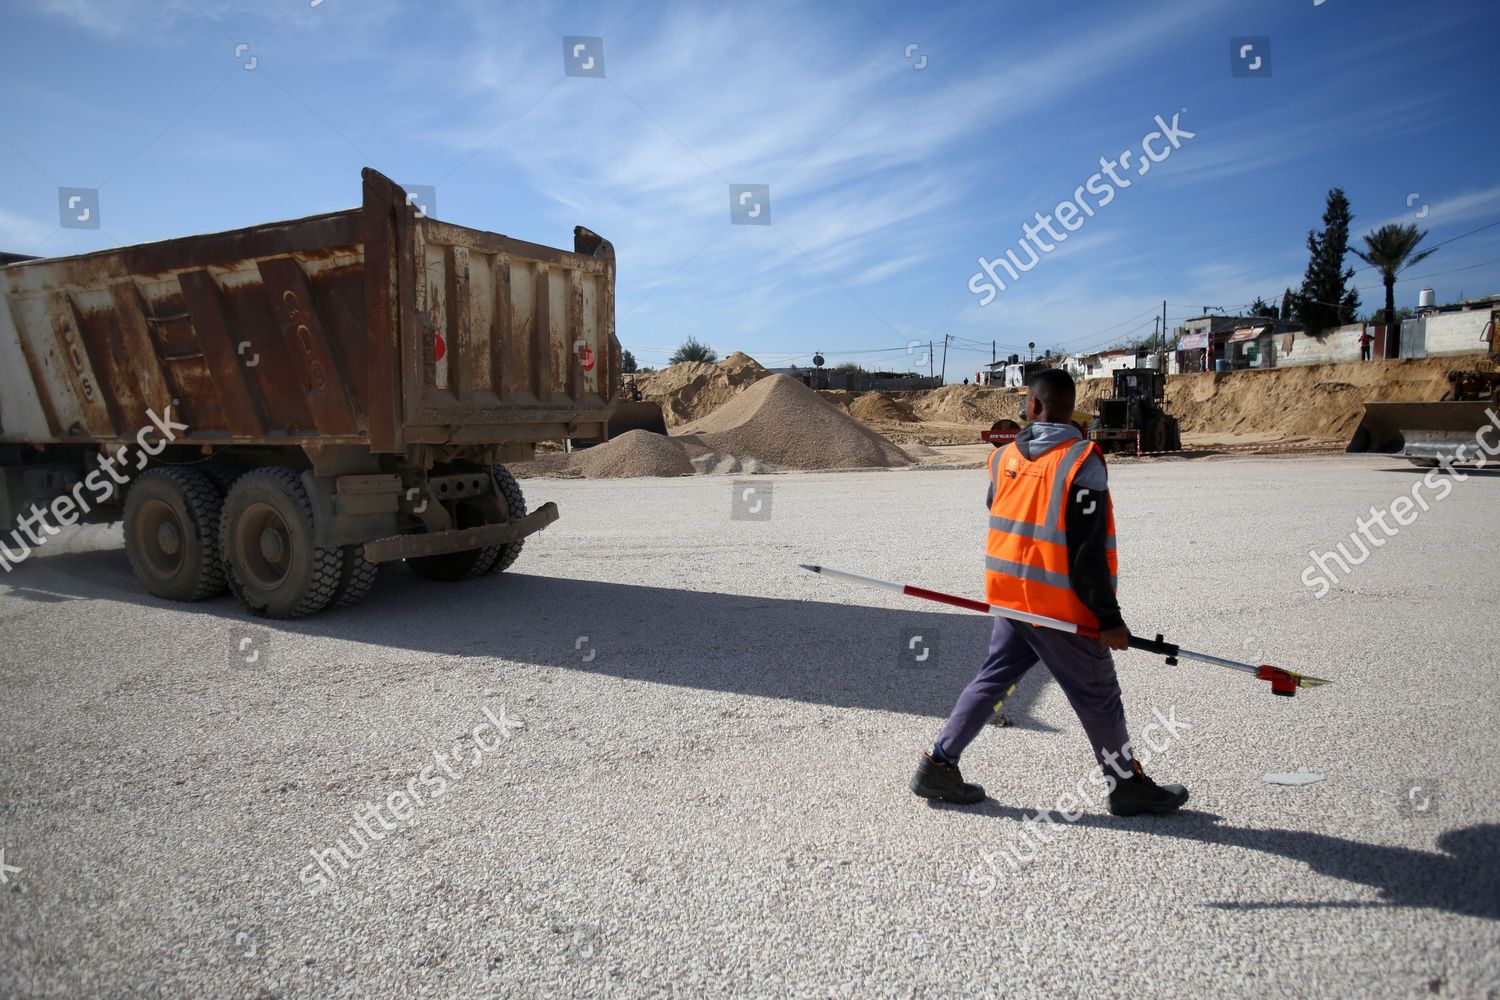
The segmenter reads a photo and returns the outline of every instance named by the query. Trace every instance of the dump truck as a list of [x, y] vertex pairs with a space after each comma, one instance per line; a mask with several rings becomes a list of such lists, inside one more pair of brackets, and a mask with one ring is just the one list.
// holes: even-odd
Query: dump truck
[[1115, 371], [1113, 375], [1112, 396], [1099, 400], [1097, 417], [1092, 424], [1088, 435], [1106, 452], [1126, 450], [1133, 453], [1178, 451], [1181, 447], [1180, 427], [1177, 419], [1165, 411], [1166, 376], [1155, 369], [1135, 368]]
[[366, 168], [361, 207], [292, 221], [61, 258], [8, 260], [0, 272], [0, 566], [8, 570], [66, 524], [122, 522], [127, 559], [144, 588], [160, 598], [195, 602], [229, 590], [254, 614], [287, 619], [354, 603], [370, 589], [379, 566], [402, 560], [421, 577], [453, 582], [509, 569], [528, 537], [558, 519], [554, 502], [531, 511], [508, 464], [530, 458], [540, 441], [604, 441], [620, 378], [620, 347], [614, 333], [615, 254], [608, 240], [577, 226], [571, 252], [429, 218], [391, 179]]

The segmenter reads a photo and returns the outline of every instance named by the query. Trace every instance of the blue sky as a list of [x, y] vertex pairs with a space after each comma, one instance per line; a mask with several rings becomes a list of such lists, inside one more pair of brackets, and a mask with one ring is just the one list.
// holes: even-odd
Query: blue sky
[[[1492, 2], [1361, 0], [1049, 4], [843, 0], [807, 4], [430, 0], [0, 0], [0, 249], [50, 256], [244, 226], [356, 205], [360, 168], [370, 164], [401, 183], [435, 185], [439, 218], [566, 248], [582, 223], [613, 240], [619, 257], [618, 336], [643, 364], [657, 364], [688, 335], [777, 364], [824, 355], [902, 370], [926, 364], [917, 343], [951, 336], [949, 378], [1026, 344], [1082, 350], [1149, 333], [1165, 299], [1171, 326], [1211, 305], [1233, 310], [1301, 282], [1307, 230], [1318, 224], [1329, 187], [1348, 191], [1358, 234], [1390, 221], [1417, 221], [1442, 248], [1397, 287], [1398, 304], [1415, 304], [1419, 287], [1433, 286], [1440, 302], [1500, 292], [1500, 225], [1465, 235], [1500, 219], [1500, 148], [1492, 65], [1500, 11]], [[1175, 112], [1193, 137], [1132, 182], [984, 307], [969, 284], [978, 261], [1017, 247], [1023, 224], [1062, 201]], [[98, 188], [100, 229], [60, 229], [58, 187]], [[729, 184], [769, 184], [771, 225], [731, 225]], [[566, 75], [563, 36], [602, 37], [604, 77]], [[1234, 37], [1265, 39], [1239, 63], [1243, 72], [1266, 49], [1258, 76], [1235, 76]], [[1378, 275], [1357, 274], [1365, 310], [1382, 305]]]

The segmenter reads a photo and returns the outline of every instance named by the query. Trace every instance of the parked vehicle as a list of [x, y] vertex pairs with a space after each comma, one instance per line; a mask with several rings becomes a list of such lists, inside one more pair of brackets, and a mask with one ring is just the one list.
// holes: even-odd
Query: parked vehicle
[[1500, 408], [1500, 371], [1455, 371], [1448, 374], [1450, 387], [1438, 402], [1365, 402], [1364, 413], [1346, 448], [1346, 453], [1379, 453], [1399, 455], [1419, 467], [1436, 467], [1443, 461], [1459, 464], [1487, 464], [1491, 459], [1476, 439], [1476, 433], [1490, 423], [1489, 411]]
[[[552, 502], [531, 512], [506, 464], [530, 458], [538, 441], [603, 440], [619, 383], [620, 349], [614, 334], [615, 253], [608, 241], [579, 226], [570, 252], [439, 221], [412, 207], [405, 191], [373, 169], [364, 170], [361, 208], [228, 232], [52, 259], [9, 259], [0, 275], [0, 525], [8, 527], [45, 507], [54, 521], [123, 521], [126, 552], [136, 575], [152, 594], [174, 600], [202, 600], [229, 587], [252, 613], [291, 618], [354, 602], [368, 592], [379, 565], [403, 559], [423, 577], [454, 581], [505, 570], [517, 559], [525, 539], [558, 518]], [[13, 564], [29, 536], [0, 534], [0, 559]]]
[[1113, 372], [1112, 396], [1099, 401], [1097, 417], [1088, 433], [1104, 452], [1125, 451], [1133, 453], [1177, 451], [1181, 449], [1180, 427], [1177, 419], [1165, 411], [1166, 376], [1152, 368], [1133, 368]]

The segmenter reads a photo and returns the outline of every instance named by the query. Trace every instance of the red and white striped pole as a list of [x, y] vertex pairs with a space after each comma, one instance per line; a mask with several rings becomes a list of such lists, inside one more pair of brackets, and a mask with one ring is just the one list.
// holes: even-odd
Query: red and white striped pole
[[[1090, 638], [1099, 638], [1099, 630], [1070, 622], [909, 585], [879, 579], [829, 567], [801, 564], [801, 568], [817, 574], [1002, 618]], [[1271, 684], [1273, 694], [1293, 697], [1298, 687], [1313, 687], [1333, 683], [1327, 680], [1299, 674], [1269, 665], [1254, 665], [1188, 650], [1166, 641], [1158, 634], [1154, 640], [1132, 635], [1129, 640], [1129, 647], [1165, 657], [1168, 664], [1176, 664], [1178, 658], [1183, 657], [1238, 671], [1251, 673]]]

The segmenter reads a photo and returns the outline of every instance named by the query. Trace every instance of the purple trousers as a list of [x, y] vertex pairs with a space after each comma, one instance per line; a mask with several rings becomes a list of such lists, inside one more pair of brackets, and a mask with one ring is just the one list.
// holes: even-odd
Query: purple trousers
[[1090, 741], [1092, 751], [1101, 766], [1114, 771], [1105, 755], [1111, 752], [1121, 768], [1129, 769], [1128, 736], [1120, 689], [1110, 651], [1095, 640], [999, 618], [995, 621], [988, 657], [973, 680], [964, 688], [936, 743], [936, 749], [947, 761], [956, 762], [1016, 683], [1039, 661], [1045, 664], [1074, 709]]

